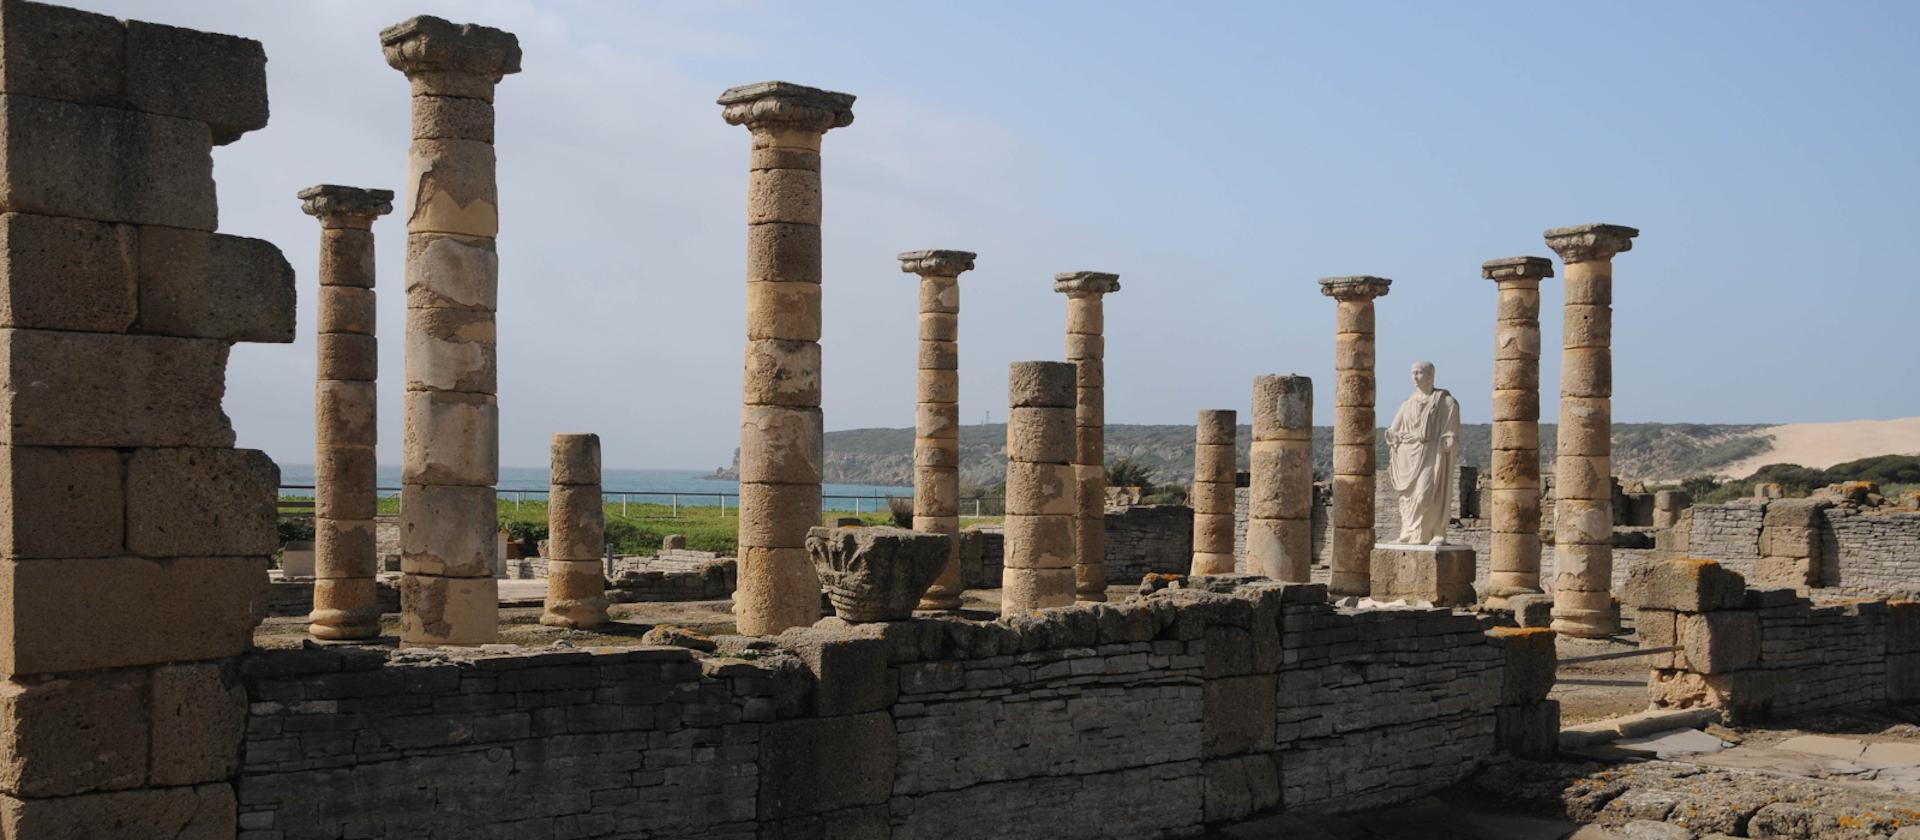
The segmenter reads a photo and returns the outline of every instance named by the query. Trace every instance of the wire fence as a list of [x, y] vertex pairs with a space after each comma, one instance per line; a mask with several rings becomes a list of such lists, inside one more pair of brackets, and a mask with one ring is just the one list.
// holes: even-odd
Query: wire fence
[[[666, 491], [602, 491], [603, 503], [609, 507], [618, 504], [622, 518], [634, 518], [633, 509], [640, 506], [644, 517], [647, 513], [646, 506], [665, 507], [665, 518], [679, 518], [683, 509], [704, 509], [717, 507], [720, 516], [737, 515], [739, 500], [738, 493]], [[911, 501], [913, 494], [909, 491], [896, 496], [870, 495], [822, 495], [822, 512], [849, 513], [857, 516], [888, 511], [891, 500], [902, 499]], [[979, 496], [957, 499], [960, 515], [976, 517], [1003, 515], [1004, 499]], [[282, 508], [310, 507], [315, 485], [280, 485], [279, 492]], [[495, 489], [496, 497], [501, 502], [511, 502], [517, 511], [526, 501], [544, 501], [550, 491], [543, 489]], [[375, 492], [384, 497], [397, 498], [402, 490], [396, 487], [378, 487]]]

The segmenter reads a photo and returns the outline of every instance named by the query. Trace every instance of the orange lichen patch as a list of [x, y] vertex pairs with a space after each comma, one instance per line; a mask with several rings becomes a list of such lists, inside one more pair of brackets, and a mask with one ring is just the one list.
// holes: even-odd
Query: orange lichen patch
[[1536, 637], [1550, 640], [1555, 636], [1555, 632], [1551, 628], [1541, 627], [1496, 627], [1485, 631], [1488, 636], [1500, 638], [1521, 638]]

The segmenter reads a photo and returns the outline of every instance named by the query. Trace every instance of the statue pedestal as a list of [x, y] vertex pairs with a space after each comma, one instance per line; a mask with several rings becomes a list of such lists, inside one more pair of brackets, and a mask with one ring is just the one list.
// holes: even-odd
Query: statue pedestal
[[1459, 607], [1473, 606], [1477, 597], [1473, 585], [1475, 574], [1475, 553], [1471, 547], [1462, 545], [1437, 545], [1378, 544], [1372, 549], [1370, 560], [1370, 597], [1377, 601], [1405, 600], [1430, 602], [1436, 606]]

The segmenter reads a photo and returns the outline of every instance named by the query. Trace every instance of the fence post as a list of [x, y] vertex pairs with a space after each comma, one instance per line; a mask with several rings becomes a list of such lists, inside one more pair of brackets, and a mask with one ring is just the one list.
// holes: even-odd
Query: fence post
[[520, 509], [523, 498], [523, 492], [515, 490], [514, 499], [514, 508], [517, 512]]
[[671, 494], [671, 518], [678, 518], [678, 494]]
[[621, 493], [621, 514], [622, 518], [629, 518], [629, 511], [628, 506], [629, 496], [625, 493]]

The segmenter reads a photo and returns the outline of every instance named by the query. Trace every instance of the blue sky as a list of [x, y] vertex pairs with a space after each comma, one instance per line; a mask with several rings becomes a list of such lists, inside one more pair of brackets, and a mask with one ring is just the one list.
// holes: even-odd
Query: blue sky
[[[379, 58], [376, 31], [412, 10], [500, 26], [521, 36], [525, 70], [500, 86], [502, 463], [540, 465], [553, 431], [599, 431], [610, 466], [707, 468], [727, 462], [737, 441], [747, 132], [724, 124], [712, 98], [732, 85], [775, 78], [857, 93], [856, 122], [825, 140], [826, 414], [828, 429], [911, 424], [916, 295], [893, 254], [918, 247], [977, 250], [979, 269], [962, 279], [962, 413], [969, 422], [1004, 416], [1007, 362], [1061, 356], [1065, 304], [1049, 288], [1056, 270], [1117, 271], [1124, 289], [1107, 301], [1109, 422], [1189, 423], [1198, 408], [1246, 408], [1254, 375], [1298, 371], [1331, 387], [1333, 306], [1314, 285], [1318, 276], [1369, 273], [1396, 280], [1378, 315], [1381, 404], [1398, 403], [1409, 363], [1431, 358], [1470, 423], [1488, 420], [1494, 291], [1477, 269], [1486, 258], [1548, 253], [1539, 235], [1547, 227], [1603, 220], [1642, 228], [1635, 249], [1616, 260], [1615, 419], [1622, 421], [1787, 422], [1920, 416], [1919, 283], [1907, 277], [1919, 187], [1920, 5], [1733, 3], [770, 3], [288, 2], [87, 0], [85, 8], [261, 38], [270, 58], [273, 124], [215, 153], [225, 230], [274, 240], [301, 274], [301, 341], [236, 349], [227, 403], [242, 440], [286, 462], [310, 462], [315, 226], [291, 196], [316, 181], [398, 188], [406, 166], [407, 84]], [[402, 223], [381, 222], [382, 461], [398, 461]], [[1557, 390], [1558, 286], [1545, 293], [1546, 415]]]

